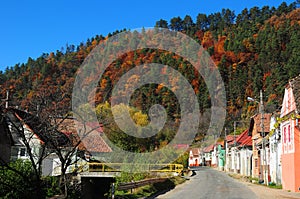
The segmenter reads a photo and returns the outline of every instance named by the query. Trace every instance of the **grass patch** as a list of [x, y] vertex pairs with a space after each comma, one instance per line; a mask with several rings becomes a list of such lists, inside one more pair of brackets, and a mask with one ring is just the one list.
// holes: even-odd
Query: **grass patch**
[[278, 185], [273, 182], [269, 183], [269, 185], [270, 188], [278, 189], [282, 189], [282, 185], [280, 184]]
[[186, 181], [187, 180], [179, 176], [174, 176], [176, 177], [172, 177], [163, 182], [157, 183], [151, 184], [153, 185], [148, 185], [134, 189], [134, 190], [121, 191], [117, 191], [115, 194], [115, 198], [118, 199], [122, 198], [123, 199], [135, 199], [143, 197], [147, 197], [169, 190], [174, 189], [176, 185], [180, 184]]

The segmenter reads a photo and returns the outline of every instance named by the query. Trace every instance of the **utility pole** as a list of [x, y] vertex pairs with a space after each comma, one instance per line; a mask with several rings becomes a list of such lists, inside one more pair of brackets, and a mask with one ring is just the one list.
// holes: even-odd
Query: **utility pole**
[[225, 171], [227, 171], [228, 163], [228, 157], [227, 142], [227, 129], [225, 126], [225, 137], [224, 141], [225, 155], [224, 172]]
[[260, 92], [260, 107], [261, 121], [260, 128], [261, 126], [262, 136], [262, 141], [263, 157], [264, 155], [263, 160], [264, 164], [263, 168], [264, 172], [264, 181], [267, 186], [268, 186], [269, 182], [268, 181], [268, 170], [266, 154], [266, 143], [265, 139], [264, 122], [264, 108], [263, 97], [263, 93], [261, 89]]
[[237, 163], [236, 160], [237, 162], [237, 157], [235, 156], [237, 156], [236, 141], [236, 121], [234, 121], [234, 173], [237, 173]]
[[252, 98], [251, 97], [247, 97], [248, 102], [249, 101], [252, 101], [258, 103], [259, 103], [259, 112], [261, 116], [260, 127], [261, 127], [262, 139], [262, 146], [263, 154], [262, 152], [263, 158], [263, 170], [264, 178], [264, 182], [268, 187], [269, 182], [268, 181], [268, 170], [266, 152], [266, 142], [265, 138], [264, 121], [264, 108], [263, 97], [263, 93], [261, 89], [260, 92], [260, 100], [259, 102]]

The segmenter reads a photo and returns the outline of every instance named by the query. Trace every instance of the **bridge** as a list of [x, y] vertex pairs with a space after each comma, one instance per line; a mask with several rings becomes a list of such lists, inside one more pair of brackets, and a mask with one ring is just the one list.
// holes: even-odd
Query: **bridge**
[[83, 178], [84, 176], [91, 177], [114, 177], [120, 175], [121, 170], [122, 171], [129, 172], [139, 172], [160, 173], [175, 173], [180, 174], [183, 170], [183, 165], [179, 164], [142, 164], [120, 163], [98, 163], [92, 162], [94, 163], [88, 163], [72, 166], [71, 171], [75, 171], [81, 175]]
[[[70, 172], [74, 172], [78, 173], [77, 178], [81, 182], [82, 186], [83, 194], [86, 198], [93, 198], [105, 195], [112, 187], [116, 177], [121, 175], [121, 171], [134, 173], [141, 172], [145, 172], [153, 174], [156, 177], [152, 179], [146, 179], [142, 181], [138, 182], [133, 182], [125, 183], [119, 187], [120, 190], [124, 190], [129, 188], [136, 187], [152, 183], [164, 181], [168, 177], [171, 175], [176, 175], [180, 174], [183, 170], [183, 165], [179, 164], [144, 164], [122, 163], [105, 163], [87, 162], [85, 163], [81, 163], [76, 165], [72, 165], [69, 169]], [[101, 187], [101, 189], [98, 188]]]

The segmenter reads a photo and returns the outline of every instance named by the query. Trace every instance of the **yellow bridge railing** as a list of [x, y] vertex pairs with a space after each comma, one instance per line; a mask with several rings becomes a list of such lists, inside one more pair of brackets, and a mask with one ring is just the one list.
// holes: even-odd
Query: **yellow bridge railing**
[[139, 170], [137, 171], [154, 172], [172, 172], [181, 173], [183, 170], [183, 165], [179, 164], [140, 164], [120, 163], [85, 163], [87, 164], [77, 165], [76, 169], [80, 172], [117, 172], [130, 170], [132, 171]]

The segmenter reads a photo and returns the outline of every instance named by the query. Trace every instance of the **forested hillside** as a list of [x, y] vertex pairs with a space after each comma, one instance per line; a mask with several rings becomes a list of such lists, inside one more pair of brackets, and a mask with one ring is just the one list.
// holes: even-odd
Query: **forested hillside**
[[[268, 110], [273, 111], [279, 108], [282, 101], [284, 87], [288, 80], [300, 74], [300, 10], [295, 3], [289, 5], [282, 3], [278, 8], [268, 7], [244, 9], [239, 15], [228, 9], [224, 9], [220, 12], [208, 15], [200, 14], [193, 20], [188, 14], [184, 18], [176, 17], [169, 20], [161, 19], [154, 24], [157, 27], [167, 28], [185, 33], [196, 40], [207, 50], [218, 67], [226, 87], [227, 107], [227, 122], [251, 116], [256, 110], [257, 105], [246, 101], [247, 96], [259, 97], [259, 89], [263, 89]], [[70, 110], [71, 92], [77, 70], [90, 52], [101, 42], [107, 38], [120, 32], [117, 31], [106, 36], [98, 35], [77, 46], [73, 45], [67, 45], [63, 49], [43, 54], [36, 59], [29, 58], [26, 64], [17, 64], [0, 73], [1, 96], [3, 100], [8, 89], [10, 94], [10, 104], [18, 106], [30, 111], [35, 111], [39, 103], [39, 108], [60, 110], [62, 115]], [[175, 66], [180, 72], [191, 71], [191, 65], [179, 57], [171, 53], [150, 49], [143, 49], [138, 51], [128, 53], [113, 63], [99, 82], [99, 88], [95, 99], [97, 104], [110, 100], [111, 89], [118, 80], [117, 74], [121, 71], [126, 71], [135, 66], [144, 63], [161, 63]], [[148, 85], [135, 92], [131, 102], [132, 105], [146, 112], [152, 104], [158, 101], [164, 105], [170, 114], [170, 120], [176, 120], [179, 109], [174, 96], [169, 90], [159, 85]], [[210, 106], [210, 100], [205, 83], [198, 74], [187, 77], [199, 98], [201, 111]], [[200, 83], [195, 83], [194, 78], [198, 78]]]

